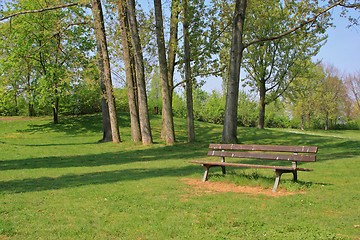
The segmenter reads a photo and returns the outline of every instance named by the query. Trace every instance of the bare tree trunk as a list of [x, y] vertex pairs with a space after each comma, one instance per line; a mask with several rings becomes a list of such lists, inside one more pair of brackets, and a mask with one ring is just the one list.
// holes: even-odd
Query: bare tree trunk
[[141, 142], [141, 133], [140, 128], [139, 115], [137, 103], [136, 90], [136, 81], [135, 76], [133, 72], [134, 68], [133, 67], [133, 63], [132, 59], [133, 57], [130, 52], [131, 47], [130, 38], [130, 32], [128, 24], [127, 10], [126, 5], [126, 0], [118, 0], [117, 5], [119, 17], [121, 38], [122, 42], [124, 57], [125, 68], [126, 76], [126, 82], [128, 97], [130, 115], [131, 125], [131, 137], [134, 142]]
[[53, 115], [53, 124], [57, 124], [59, 123], [58, 119], [58, 115], [59, 101], [59, 97], [57, 97], [58, 92], [59, 91], [55, 90], [55, 100], [52, 107]]
[[34, 112], [34, 105], [32, 104], [32, 100], [30, 99], [34, 99], [34, 93], [32, 89], [31, 91], [31, 82], [30, 78], [31, 78], [30, 74], [30, 70], [29, 70], [30, 68], [28, 63], [27, 81], [27, 86], [29, 90], [28, 89], [29, 93], [28, 91], [29, 96], [28, 101], [28, 116], [31, 117], [35, 115]]
[[135, 13], [135, 4], [134, 0], [126, 0], [128, 12], [128, 19], [131, 36], [132, 43], [134, 50], [135, 63], [138, 95], [140, 126], [143, 144], [147, 145], [152, 143], [152, 137], [148, 110], [146, 90], [145, 82], [145, 78], [143, 58], [140, 40], [137, 27], [137, 23]]
[[33, 104], [29, 101], [28, 106], [28, 116], [30, 117], [35, 116], [34, 112], [34, 108]]
[[[170, 35], [168, 47], [168, 59], [167, 63], [168, 71], [168, 82], [170, 98], [170, 105], [172, 106], [173, 95], [174, 87], [174, 83], [173, 79], [174, 77], [175, 63], [178, 41], [178, 26], [179, 10], [178, 6], [180, 5], [179, 0], [172, 0], [171, 10], [170, 25]], [[162, 119], [162, 123], [161, 136], [162, 139], [165, 139], [164, 119]], [[174, 137], [175, 135], [175, 128], [174, 130]]]
[[168, 79], [169, 83], [170, 95], [171, 102], [172, 102], [172, 98], [174, 87], [173, 79], [174, 77], [175, 62], [178, 43], [178, 25], [179, 9], [178, 11], [179, 0], [172, 0], [171, 10], [170, 29], [170, 36], [168, 48]]
[[104, 82], [104, 69], [103, 62], [101, 56], [102, 56], [101, 47], [99, 41], [97, 41], [97, 59], [98, 65], [100, 72], [100, 77], [101, 95], [102, 101], [101, 99], [102, 105], [102, 112], [103, 132], [103, 138], [98, 142], [107, 142], [112, 141], [112, 136], [110, 120], [109, 111], [108, 105], [106, 99], [106, 90]]
[[302, 130], [306, 129], [304, 127], [304, 115], [301, 115], [301, 130]]
[[328, 112], [326, 112], [325, 119], [325, 130], [327, 131], [329, 128], [329, 123]]
[[101, 58], [103, 62], [104, 72], [103, 77], [106, 90], [106, 98], [108, 106], [112, 136], [112, 141], [115, 143], [120, 142], [120, 137], [115, 107], [113, 94], [113, 90], [111, 78], [111, 74], [109, 57], [107, 48], [107, 44], [105, 30], [104, 22], [101, 4], [101, 0], [91, 0], [93, 17], [94, 17], [94, 22], [96, 38], [99, 43], [101, 47], [101, 54], [102, 52]]
[[15, 88], [14, 93], [14, 98], [15, 110], [15, 114], [18, 115], [18, 107], [19, 109], [18, 105], [17, 94], [17, 90], [15, 87], [14, 90]]
[[260, 98], [259, 99], [259, 117], [258, 128], [260, 129], [264, 129], [265, 117], [265, 105], [266, 107], [265, 99], [266, 93], [265, 84], [265, 80], [263, 80], [262, 82], [261, 80], [259, 91]]
[[191, 142], [195, 141], [195, 135], [194, 120], [193, 107], [192, 86], [191, 70], [190, 61], [190, 47], [189, 40], [188, 23], [188, 19], [187, 8], [188, 2], [187, 0], [183, 0], [183, 7], [184, 21], [183, 26], [184, 44], [185, 66], [185, 70], [186, 92], [187, 112], [188, 134], [188, 141]]
[[[100, 73], [101, 88], [102, 104], [102, 110], [103, 130], [103, 139], [99, 142], [105, 142], [112, 141], [112, 136], [110, 120], [109, 111], [108, 105], [106, 99], [106, 89], [103, 80], [103, 68]], [[102, 62], [100, 58], [98, 62]]]
[[161, 0], [154, 0], [156, 26], [157, 39], [159, 60], [160, 72], [161, 83], [162, 97], [162, 112], [164, 123], [165, 136], [166, 144], [173, 144], [175, 141], [174, 129], [173, 118], [169, 87], [168, 82], [168, 73], [166, 57], [165, 44], [163, 28], [163, 22], [162, 11]]
[[223, 143], [237, 143], [237, 116], [238, 98], [239, 86], [240, 70], [244, 46], [242, 42], [243, 34], [243, 28], [245, 19], [245, 15], [247, 4], [247, 0], [236, 0], [236, 4], [235, 8], [233, 21], [232, 36], [230, 58], [229, 71], [227, 87], [226, 101], [224, 121], [222, 140]]

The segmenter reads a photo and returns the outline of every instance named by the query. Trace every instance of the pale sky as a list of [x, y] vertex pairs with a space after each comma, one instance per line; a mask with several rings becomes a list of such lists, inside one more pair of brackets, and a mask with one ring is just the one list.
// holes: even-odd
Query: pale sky
[[322, 59], [324, 63], [328, 63], [332, 64], [336, 67], [342, 72], [355, 73], [356, 71], [360, 71], [360, 26], [350, 27], [352, 28], [346, 28], [349, 23], [347, 19], [337, 17], [334, 19], [337, 27], [328, 29], [327, 33], [328, 35], [328, 40], [326, 44], [322, 47], [318, 55], [318, 59]]

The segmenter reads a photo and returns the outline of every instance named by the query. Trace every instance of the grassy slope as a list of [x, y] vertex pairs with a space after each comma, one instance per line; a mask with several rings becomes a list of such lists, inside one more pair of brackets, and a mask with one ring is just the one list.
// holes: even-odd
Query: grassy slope
[[[180, 118], [175, 120], [178, 144], [167, 147], [159, 137], [160, 116], [153, 116], [151, 120], [155, 144], [151, 147], [131, 143], [128, 115], [120, 115], [122, 144], [96, 143], [102, 136], [101, 119], [99, 115], [66, 118], [61, 125], [53, 126], [48, 119], [0, 121], [0, 239], [111, 239], [317, 239], [358, 239], [360, 235], [360, 213], [360, 135], [357, 131], [315, 132], [298, 133], [292, 130], [239, 128], [239, 138], [243, 144], [319, 145], [318, 162], [301, 165], [314, 169], [314, 172], [299, 173], [299, 183], [292, 183], [290, 173], [284, 176], [279, 188], [290, 191], [307, 190], [306, 194], [298, 194], [274, 198], [261, 195], [254, 196], [238, 193], [223, 193], [198, 195], [180, 179], [185, 178], [202, 178], [203, 169], [199, 166], [188, 164], [188, 160], [205, 160], [208, 143], [221, 141], [221, 126], [196, 122], [197, 142], [192, 144], [186, 143], [186, 122]], [[256, 185], [271, 189], [275, 174], [268, 170], [236, 169], [226, 177], [220, 175], [220, 169], [213, 169], [209, 181], [231, 181], [239, 184]]]

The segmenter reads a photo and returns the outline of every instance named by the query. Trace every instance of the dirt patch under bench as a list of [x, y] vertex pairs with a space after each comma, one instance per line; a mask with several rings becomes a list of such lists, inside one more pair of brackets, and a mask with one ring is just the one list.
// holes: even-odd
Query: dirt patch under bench
[[[191, 194], [197, 195], [212, 194], [216, 193], [229, 192], [242, 193], [252, 195], [258, 195], [260, 194], [273, 197], [277, 197], [297, 194], [300, 193], [305, 193], [304, 191], [298, 192], [289, 192], [285, 190], [277, 190], [276, 192], [272, 192], [272, 189], [264, 189], [260, 187], [256, 186], [255, 187], [251, 186], [239, 186], [235, 184], [231, 183], [221, 182], [210, 182], [208, 181], [204, 182], [200, 179], [185, 178], [180, 180], [192, 187], [195, 191]], [[190, 195], [189, 193], [188, 196], [183, 197], [189, 197]]]

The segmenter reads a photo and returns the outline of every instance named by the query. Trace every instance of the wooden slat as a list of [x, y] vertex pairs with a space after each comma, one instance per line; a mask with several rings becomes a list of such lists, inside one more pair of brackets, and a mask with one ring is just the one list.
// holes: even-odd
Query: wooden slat
[[208, 149], [221, 150], [232, 150], [253, 151], [262, 151], [283, 152], [304, 153], [317, 153], [318, 147], [310, 146], [290, 146], [270, 145], [251, 145], [231, 144], [210, 144]]
[[208, 156], [227, 157], [247, 158], [256, 159], [276, 160], [291, 161], [313, 162], [317, 161], [316, 160], [316, 156], [314, 155], [301, 155], [281, 154], [267, 153], [247, 152], [234, 152], [226, 151], [228, 152], [218, 151], [208, 151]]
[[274, 166], [261, 165], [249, 164], [234, 163], [220, 162], [201, 161], [190, 161], [188, 162], [193, 163], [211, 166], [231, 166], [236, 167], [255, 168], [274, 169], [289, 171], [295, 171], [293, 170], [302, 171], [313, 171], [313, 169], [297, 168], [299, 167], [293, 168], [295, 167]]

